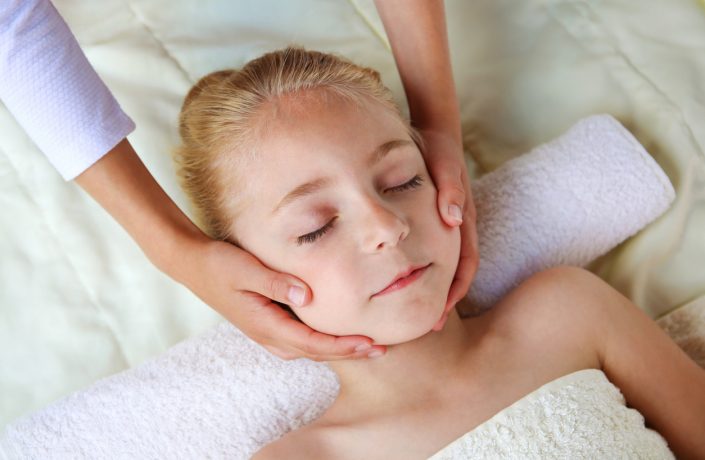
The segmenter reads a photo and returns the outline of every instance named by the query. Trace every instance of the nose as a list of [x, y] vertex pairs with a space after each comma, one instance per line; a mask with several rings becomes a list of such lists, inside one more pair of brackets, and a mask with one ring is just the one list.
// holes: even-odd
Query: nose
[[378, 252], [386, 248], [393, 247], [406, 238], [409, 234], [410, 229], [408, 224], [403, 218], [393, 211], [387, 208], [380, 203], [373, 200], [369, 200], [366, 210], [366, 215], [363, 224], [363, 239], [362, 244], [366, 252]]

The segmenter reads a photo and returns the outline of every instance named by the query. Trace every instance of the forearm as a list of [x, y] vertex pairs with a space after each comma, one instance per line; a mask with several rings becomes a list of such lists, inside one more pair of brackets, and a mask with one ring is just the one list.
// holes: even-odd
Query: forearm
[[374, 0], [385, 28], [404, 87], [408, 102], [413, 125], [420, 129], [441, 132], [452, 135], [457, 142], [461, 144], [461, 131], [459, 109], [453, 78], [447, 34], [444, 6], [442, 0]]
[[193, 242], [208, 241], [208, 237], [201, 232], [167, 195], [146, 168], [128, 141], [124, 140], [76, 178], [75, 182], [93, 197], [130, 235], [137, 243], [152, 263], [177, 281], [184, 283], [185, 277], [180, 271], [184, 264], [177, 261]]

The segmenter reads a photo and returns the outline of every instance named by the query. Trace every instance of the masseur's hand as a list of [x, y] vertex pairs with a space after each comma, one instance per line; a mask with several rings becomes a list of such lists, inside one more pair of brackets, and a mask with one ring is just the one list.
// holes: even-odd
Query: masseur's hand
[[[189, 264], [192, 269], [184, 283], [205, 302], [213, 307], [252, 339], [265, 347], [272, 353], [284, 359], [294, 359], [305, 357], [316, 361], [367, 358], [372, 349], [383, 350], [387, 347], [369, 346], [372, 340], [364, 336], [333, 336], [319, 332], [291, 318], [289, 313], [276, 304], [271, 299], [290, 305], [294, 303], [304, 305], [310, 301], [310, 289], [296, 277], [270, 270], [251, 254], [225, 242], [207, 239], [195, 240], [191, 251], [196, 259], [190, 259]], [[359, 346], [365, 347], [359, 351], [354, 350]]]
[[[168, 275], [185, 286], [251, 338], [279, 357], [286, 359], [305, 357], [316, 361], [363, 358], [370, 352], [356, 352], [355, 347], [371, 344], [372, 339], [362, 336], [337, 337], [320, 333], [291, 318], [288, 313], [270, 299], [289, 305], [293, 303], [304, 305], [312, 299], [310, 289], [299, 278], [269, 270], [253, 256], [231, 244], [210, 239], [197, 228], [166, 194], [143, 164], [128, 141], [124, 139], [108, 153], [78, 176], [75, 181], [121, 224], [137, 243], [152, 263]], [[291, 291], [292, 286], [300, 287], [300, 291]], [[384, 351], [386, 347], [373, 347]]]
[[460, 226], [461, 238], [460, 256], [454, 279], [451, 285], [443, 316], [432, 329], [438, 331], [442, 329], [451, 311], [467, 292], [474, 277], [479, 263], [476, 227], [476, 212], [470, 186], [469, 177], [464, 161], [462, 147], [453, 135], [443, 132], [428, 130], [419, 130], [425, 142], [424, 157], [430, 174], [438, 190], [438, 210], [444, 222], [450, 226]]

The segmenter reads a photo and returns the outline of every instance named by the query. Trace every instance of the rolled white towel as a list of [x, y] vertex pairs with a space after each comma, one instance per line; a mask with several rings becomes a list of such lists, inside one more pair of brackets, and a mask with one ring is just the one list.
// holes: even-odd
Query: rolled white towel
[[[628, 130], [610, 115], [594, 115], [581, 120], [560, 137], [508, 162], [475, 182], [472, 187], [477, 211], [477, 226], [480, 261], [476, 275], [468, 295], [470, 302], [480, 311], [488, 308], [521, 282], [536, 272], [561, 264], [584, 266], [604, 254], [660, 216], [675, 198], [675, 192], [665, 173]], [[468, 316], [473, 311], [461, 311], [461, 316]]]
[[[104, 379], [8, 426], [0, 439], [0, 452], [13, 459], [141, 458], [210, 458], [247, 459], [263, 445], [319, 417], [334, 400], [340, 387], [334, 373], [327, 365], [304, 359], [285, 361], [277, 358], [226, 322], [202, 335], [183, 342], [142, 365]], [[524, 278], [541, 269], [560, 264], [584, 265], [612, 248], [663, 213], [675, 194], [665, 174], [624, 127], [608, 114], [583, 119], [561, 137], [511, 161], [476, 182], [473, 187], [478, 210], [478, 233], [481, 263], [469, 297], [481, 308], [486, 308]]]

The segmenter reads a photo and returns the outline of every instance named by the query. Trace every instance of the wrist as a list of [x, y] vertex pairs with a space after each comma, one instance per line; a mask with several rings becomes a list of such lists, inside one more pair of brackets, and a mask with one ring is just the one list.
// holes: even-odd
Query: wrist
[[444, 145], [448, 146], [454, 150], [462, 152], [463, 148], [462, 139], [459, 133], [459, 129], [455, 129], [446, 124], [442, 125], [436, 125], [428, 127], [416, 127], [416, 129], [424, 140], [425, 144]]
[[414, 103], [410, 103], [411, 122], [414, 127], [423, 134], [428, 133], [435, 135], [439, 135], [451, 138], [460, 145], [462, 145], [462, 131], [458, 105], [455, 101], [445, 104], [440, 104], [437, 100], [435, 103], [419, 104], [418, 102]]
[[152, 263], [161, 271], [177, 282], [188, 287], [190, 270], [187, 266], [191, 266], [196, 263], [195, 259], [205, 250], [206, 245], [213, 240], [205, 234], [183, 214], [181, 214], [164, 226], [160, 236], [160, 244], [150, 244], [143, 248], [145, 254]]

